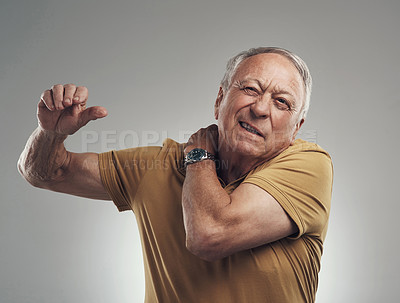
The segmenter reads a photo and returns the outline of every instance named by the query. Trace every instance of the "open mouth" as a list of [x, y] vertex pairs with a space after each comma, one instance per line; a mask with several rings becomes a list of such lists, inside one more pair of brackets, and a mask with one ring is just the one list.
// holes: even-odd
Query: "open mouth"
[[255, 129], [245, 122], [240, 121], [239, 123], [241, 127], [248, 131], [249, 132], [257, 135], [262, 137], [262, 135]]

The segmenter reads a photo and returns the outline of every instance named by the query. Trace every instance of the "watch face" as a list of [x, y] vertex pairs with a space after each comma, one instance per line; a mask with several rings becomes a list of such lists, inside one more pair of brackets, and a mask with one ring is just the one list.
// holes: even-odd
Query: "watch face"
[[206, 151], [202, 149], [198, 148], [196, 148], [194, 149], [188, 153], [188, 159], [195, 161], [199, 161], [204, 157], [206, 156]]

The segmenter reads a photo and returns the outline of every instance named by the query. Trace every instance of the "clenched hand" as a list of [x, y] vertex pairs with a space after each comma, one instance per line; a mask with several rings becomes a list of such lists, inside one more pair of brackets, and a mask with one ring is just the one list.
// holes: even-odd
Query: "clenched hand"
[[71, 135], [92, 120], [105, 117], [107, 115], [107, 111], [104, 107], [96, 106], [86, 108], [86, 105], [88, 97], [88, 91], [86, 87], [82, 86], [77, 86], [73, 84], [65, 84], [67, 85], [56, 84], [50, 89], [43, 92], [39, 101], [37, 114], [39, 126], [44, 130], [53, 132], [62, 135]]

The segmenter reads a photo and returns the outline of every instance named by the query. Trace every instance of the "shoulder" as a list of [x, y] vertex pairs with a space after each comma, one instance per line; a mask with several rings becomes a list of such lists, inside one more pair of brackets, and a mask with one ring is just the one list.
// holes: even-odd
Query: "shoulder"
[[260, 165], [248, 175], [262, 171], [260, 170], [279, 168], [292, 171], [310, 169], [314, 170], [327, 169], [332, 170], [332, 160], [328, 152], [317, 144], [299, 139], [297, 139], [294, 144], [272, 159]]
[[172, 160], [176, 162], [178, 166], [178, 167], [182, 165], [183, 165], [185, 144], [177, 142], [172, 139], [168, 138], [163, 141], [163, 143], [160, 152], [160, 157], [166, 159]]
[[301, 139], [297, 139], [294, 144], [290, 146], [284, 151], [279, 155], [275, 158], [282, 158], [298, 154], [309, 153], [314, 153], [323, 155], [328, 158], [331, 159], [331, 158], [328, 152], [320, 146], [318, 144], [307, 141]]
[[179, 155], [182, 153], [183, 155], [183, 150], [186, 144], [180, 143], [170, 138], [168, 138], [164, 140], [161, 148], [161, 152], [167, 153], [175, 155]]
[[292, 190], [296, 188], [308, 189], [312, 191], [323, 191], [326, 198], [330, 193], [333, 181], [333, 167], [331, 158], [327, 151], [326, 151], [317, 144], [298, 139], [295, 143], [280, 154], [274, 158], [260, 165], [253, 170], [246, 176], [245, 181], [249, 182], [251, 180], [266, 183], [274, 185], [273, 187], [283, 190], [285, 188]]
[[153, 163], [155, 167], [166, 168], [170, 168], [174, 170], [177, 170], [183, 174], [185, 170], [184, 167], [184, 150], [185, 144], [176, 141], [170, 138], [168, 138], [163, 141], [162, 147], [158, 147], [158, 153], [153, 158]]

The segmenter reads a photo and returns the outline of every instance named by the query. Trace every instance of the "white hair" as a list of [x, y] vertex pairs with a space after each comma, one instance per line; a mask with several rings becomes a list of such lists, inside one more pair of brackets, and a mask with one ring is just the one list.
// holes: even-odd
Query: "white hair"
[[306, 116], [310, 105], [310, 101], [312, 88], [312, 78], [309, 70], [306, 64], [300, 57], [293, 53], [285, 49], [277, 47], [260, 47], [256, 48], [252, 48], [248, 50], [241, 52], [229, 60], [226, 67], [226, 71], [221, 81], [221, 86], [225, 93], [230, 88], [232, 79], [239, 65], [246, 59], [253, 56], [264, 53], [273, 53], [281, 55], [285, 57], [291, 61], [298, 71], [302, 78], [305, 90], [305, 101], [301, 111], [299, 120], [304, 119]]

